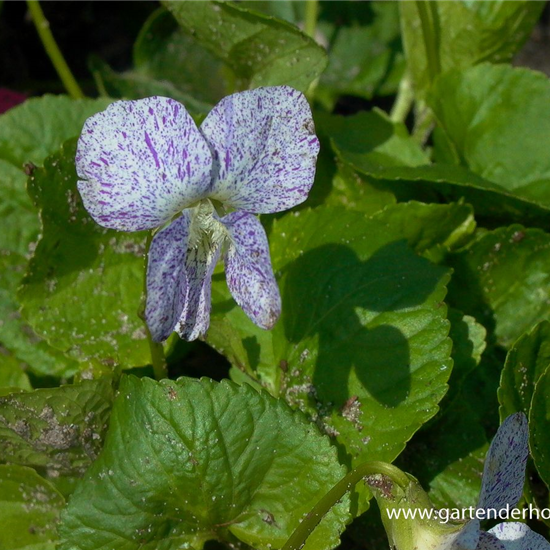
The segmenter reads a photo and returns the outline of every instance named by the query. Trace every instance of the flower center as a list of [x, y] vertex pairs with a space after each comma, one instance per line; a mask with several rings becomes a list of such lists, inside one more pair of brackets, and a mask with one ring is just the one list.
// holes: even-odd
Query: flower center
[[225, 246], [228, 242], [230, 238], [227, 230], [224, 225], [220, 220], [213, 203], [208, 199], [202, 199], [195, 207], [191, 208], [191, 217], [189, 241], [189, 248], [199, 248], [215, 250], [220, 246]]

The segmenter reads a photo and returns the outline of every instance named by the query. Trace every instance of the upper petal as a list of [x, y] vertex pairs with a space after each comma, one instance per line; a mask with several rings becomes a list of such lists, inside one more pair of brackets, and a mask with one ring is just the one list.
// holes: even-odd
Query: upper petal
[[522, 413], [516, 413], [506, 418], [499, 428], [491, 444], [485, 460], [484, 470], [482, 480], [482, 487], [478, 507], [485, 509], [489, 508], [499, 510], [508, 505], [515, 506], [521, 498], [525, 479], [525, 471], [528, 454], [528, 425], [526, 416]]
[[266, 329], [272, 328], [280, 315], [281, 307], [281, 301], [278, 287], [272, 269], [267, 238], [264, 230], [258, 219], [253, 215], [243, 212], [234, 212], [221, 219], [232, 241], [224, 258], [226, 278], [229, 289], [235, 300], [255, 324]]
[[211, 286], [212, 273], [219, 258], [222, 244], [219, 240], [212, 241], [207, 233], [202, 233], [201, 227], [196, 227], [193, 212], [184, 211], [182, 215], [163, 230], [156, 234], [152, 241], [148, 257], [146, 319], [150, 331], [154, 341], [164, 341], [175, 329], [185, 340], [193, 340], [205, 334], [209, 325]]
[[210, 195], [233, 208], [255, 213], [270, 213], [289, 209], [305, 200], [314, 181], [316, 159], [319, 149], [319, 141], [315, 135], [311, 111], [306, 98], [299, 92], [287, 86], [277, 86], [257, 89], [234, 94], [221, 100], [207, 116], [200, 128], [213, 150], [215, 165], [213, 187]]
[[104, 111], [89, 118], [84, 125], [78, 144], [76, 159], [76, 166], [79, 179], [78, 186], [84, 205], [96, 222], [105, 227], [127, 231], [149, 229], [160, 226], [185, 207], [202, 198], [208, 190], [212, 165], [210, 149], [190, 116], [181, 104], [169, 98], [152, 97], [133, 101], [119, 101], [112, 104]]
[[495, 537], [502, 546], [483, 546], [477, 548], [484, 550], [500, 549], [507, 550], [550, 550], [550, 543], [544, 537], [533, 531], [525, 524], [520, 522], [505, 522], [497, 525], [486, 534]]

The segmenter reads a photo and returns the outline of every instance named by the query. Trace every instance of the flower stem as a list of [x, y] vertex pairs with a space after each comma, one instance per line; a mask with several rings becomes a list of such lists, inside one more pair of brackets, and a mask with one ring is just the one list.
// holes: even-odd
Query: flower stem
[[[163, 344], [154, 341], [146, 322], [145, 317], [145, 308], [147, 293], [147, 279], [145, 275], [144, 280], [143, 301], [138, 314], [145, 324], [146, 331], [154, 374], [156, 380], [160, 380], [168, 376]], [[150, 232], [146, 239], [145, 254], [146, 266], [147, 268], [148, 255], [153, 236], [153, 232]]]
[[27, 5], [33, 21], [43, 45], [59, 76], [70, 96], [74, 99], [84, 98], [84, 94], [70, 70], [56, 42], [50, 29], [49, 23], [45, 17], [38, 0], [27, 0]]
[[428, 73], [430, 84], [441, 71], [441, 66], [439, 54], [439, 28], [437, 20], [437, 7], [426, 0], [417, 0], [416, 4], [419, 15], [422, 31], [423, 39], [426, 55]]
[[318, 0], [307, 0], [305, 7], [305, 13], [304, 32], [312, 38], [315, 39], [316, 28], [319, 9]]
[[163, 345], [157, 342], [154, 342], [151, 336], [149, 329], [147, 327], [147, 333], [153, 369], [154, 375], [156, 380], [160, 380], [168, 377], [166, 362]]
[[361, 465], [350, 472], [339, 482], [320, 500], [299, 525], [284, 545], [281, 550], [300, 550], [305, 544], [308, 538], [323, 518], [336, 503], [361, 480], [368, 476], [376, 474], [381, 474], [387, 477], [397, 485], [405, 488], [410, 482], [409, 476], [391, 464], [377, 461], [372, 461]]
[[405, 73], [400, 82], [397, 96], [390, 113], [390, 117], [393, 122], [405, 122], [406, 119], [412, 107], [414, 100], [414, 93], [409, 73]]

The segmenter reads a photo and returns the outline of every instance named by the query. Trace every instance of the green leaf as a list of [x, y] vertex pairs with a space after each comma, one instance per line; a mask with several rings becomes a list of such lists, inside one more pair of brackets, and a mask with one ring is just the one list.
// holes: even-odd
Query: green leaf
[[506, 347], [511, 346], [516, 339], [536, 324], [549, 316], [548, 304], [550, 300], [550, 235], [538, 229], [526, 229], [518, 224], [482, 234], [478, 239], [466, 248], [450, 256], [449, 265], [456, 271], [449, 287], [449, 300], [452, 305], [473, 316], [490, 330], [494, 330], [498, 343]]
[[23, 361], [37, 374], [69, 377], [77, 370], [77, 364], [75, 360], [67, 357], [41, 340], [21, 317], [19, 303], [16, 299], [17, 290], [28, 263], [26, 258], [15, 253], [0, 253], [0, 343], [14, 354], [19, 360]]
[[531, 454], [538, 472], [545, 485], [550, 488], [550, 432], [549, 428], [550, 422], [550, 370], [548, 367], [537, 381], [534, 390], [529, 415], [530, 437], [529, 442]]
[[79, 135], [85, 120], [95, 113], [104, 109], [113, 101], [109, 98], [73, 100], [66, 96], [45, 95], [38, 98], [31, 98], [20, 105], [11, 109], [0, 117], [0, 159], [8, 161], [18, 168], [22, 168], [25, 163], [31, 162], [37, 165], [41, 165], [46, 157], [57, 151], [61, 144], [69, 138]]
[[7, 390], [14, 389], [31, 390], [32, 388], [30, 382], [20, 361], [18, 361], [16, 357], [10, 354], [4, 353], [0, 349], [0, 393], [7, 393]]
[[119, 364], [125, 368], [149, 363], [149, 351], [144, 324], [138, 317], [143, 286], [145, 237], [143, 233], [128, 234], [104, 229], [95, 223], [85, 211], [76, 187], [77, 178], [74, 165], [75, 145], [74, 139], [63, 146], [60, 152], [48, 158], [44, 168], [36, 170], [29, 182], [29, 191], [36, 205], [41, 211], [43, 233], [31, 260], [19, 294], [23, 309], [23, 317], [48, 343], [80, 361], [96, 360], [107, 365]]
[[26, 177], [24, 173], [6, 161], [0, 159], [0, 193], [2, 200], [0, 204], [0, 216], [2, 220], [2, 230], [0, 234], [0, 250], [14, 252], [23, 255], [27, 254], [29, 245], [38, 236], [39, 228], [39, 222], [37, 213], [32, 204], [26, 190]]
[[442, 76], [436, 82], [430, 96], [430, 104], [436, 116], [461, 163], [486, 180], [499, 184], [509, 192], [550, 208], [550, 162], [544, 145], [550, 138], [550, 83], [546, 75], [528, 70], [502, 65], [484, 64], [461, 72], [456, 71]]
[[221, 276], [216, 276], [213, 288], [214, 306], [207, 341], [226, 356], [234, 366], [317, 421], [345, 450], [354, 465], [367, 460], [394, 460], [414, 432], [437, 411], [437, 404], [444, 395], [451, 367], [449, 329], [443, 300], [449, 273], [414, 254], [413, 249], [429, 256], [438, 256], [442, 246], [451, 243], [464, 225], [471, 231], [471, 209], [463, 205], [440, 206], [411, 203], [390, 207], [368, 219], [360, 212], [323, 207], [286, 216], [273, 224], [270, 235], [272, 261], [282, 293], [283, 307], [281, 319], [272, 331], [266, 332], [254, 326], [232, 300]]
[[487, 332], [485, 328], [475, 320], [472, 316], [466, 315], [455, 309], [449, 308], [448, 318], [451, 323], [450, 337], [453, 342], [453, 349], [452, 353], [453, 363], [453, 369], [449, 383], [450, 388], [447, 398], [455, 396], [460, 389], [465, 379], [480, 362], [483, 353], [486, 347], [486, 340]]
[[[388, 205], [396, 203], [395, 195], [390, 191], [384, 188], [380, 188], [360, 175], [348, 166], [344, 165], [340, 165], [332, 180], [332, 184], [329, 192], [327, 196], [323, 198], [323, 203], [327, 206], [344, 207], [350, 210], [355, 210], [363, 212], [368, 215], [372, 215], [381, 210]], [[315, 182], [315, 186], [319, 182]]]
[[340, 116], [326, 116], [319, 119], [323, 131], [332, 137], [333, 145], [344, 161], [354, 166], [358, 165], [367, 174], [386, 168], [408, 166], [421, 166], [429, 163], [429, 159], [418, 143], [410, 137], [404, 124], [392, 122], [385, 113], [378, 110], [373, 110], [346, 117]]
[[[166, 380], [159, 383], [148, 378], [124, 377], [113, 410], [104, 450], [75, 491], [63, 516], [60, 528], [62, 550], [92, 550], [103, 548], [173, 550], [190, 547], [200, 549], [207, 540], [216, 539], [229, 542], [242, 541], [259, 550], [281, 547], [308, 511], [346, 473], [336, 458], [336, 451], [311, 423], [264, 392], [258, 393], [248, 385], [240, 386], [227, 381], [219, 383], [206, 379], [181, 378], [177, 382]], [[323, 550], [338, 545], [339, 535], [348, 519], [349, 498], [345, 498], [325, 517], [303, 548]]]
[[439, 72], [444, 72], [457, 68], [463, 68], [486, 61], [495, 62], [508, 62], [527, 40], [544, 7], [540, 3], [528, 1], [508, 1], [476, 2], [462, 0], [456, 1], [400, 2], [403, 38], [407, 60], [417, 92], [421, 94], [428, 89], [434, 76]]
[[[377, 153], [385, 148], [390, 139], [388, 134], [367, 132], [364, 126], [361, 137], [360, 128], [353, 141], [344, 134], [335, 133], [332, 142], [334, 149], [340, 160], [367, 177], [373, 178], [377, 185], [395, 193], [400, 200], [409, 200], [411, 196], [418, 200], [437, 201], [441, 193], [450, 201], [464, 200], [474, 206], [477, 216], [483, 220], [487, 219], [491, 225], [504, 224], [517, 221], [544, 228], [550, 224], [550, 208], [539, 202], [518, 196], [499, 185], [483, 178], [465, 167], [458, 165], [437, 164], [416, 166], [403, 166], [403, 163], [391, 165], [386, 157]], [[391, 150], [390, 161], [394, 154]], [[370, 138], [374, 143], [368, 144]], [[409, 144], [412, 150], [414, 146]]]
[[521, 411], [528, 415], [535, 386], [538, 380], [550, 364], [550, 322], [542, 321], [531, 330], [520, 337], [509, 350], [504, 367], [502, 371], [498, 395], [500, 406], [500, 417], [503, 421], [508, 415]]
[[326, 54], [323, 48], [296, 27], [284, 21], [242, 8], [233, 3], [206, 1], [196, 3], [172, 1], [165, 1], [164, 5], [168, 8], [185, 31], [194, 37], [197, 42], [230, 67], [241, 82], [240, 86], [253, 88], [261, 86], [288, 85], [305, 92], [312, 81], [318, 77], [326, 66]]
[[56, 529], [60, 511], [64, 504], [64, 499], [48, 481], [40, 477], [33, 469], [15, 465], [0, 465], [0, 523], [3, 527], [0, 531], [0, 547], [4, 550], [55, 550], [55, 542], [57, 538]]
[[[328, 107], [332, 107], [339, 95], [352, 95], [369, 99], [376, 95], [394, 94], [405, 67], [405, 62], [401, 46], [398, 2], [373, 1], [362, 3], [361, 8], [368, 12], [362, 18], [347, 25], [319, 25], [331, 39], [329, 47], [329, 62], [320, 79], [316, 94]], [[331, 22], [338, 21], [334, 16], [341, 15], [332, 13]], [[321, 7], [326, 9], [326, 5]]]
[[481, 487], [481, 478], [483, 470], [483, 461], [489, 445], [484, 430], [480, 425], [478, 415], [467, 402], [457, 399], [446, 412], [425, 429], [418, 432], [408, 444], [406, 449], [399, 459], [399, 465], [417, 477], [423, 486], [429, 489], [430, 498], [438, 508], [464, 508], [477, 505]]
[[168, 80], [156, 80], [136, 70], [132, 70], [118, 73], [113, 70], [104, 62], [96, 57], [90, 57], [89, 66], [99, 88], [104, 89], [110, 96], [125, 99], [139, 99], [156, 95], [170, 97], [184, 104], [188, 111], [193, 114], [207, 114], [211, 109], [211, 105], [196, 99], [187, 93], [183, 92]]
[[110, 379], [104, 378], [61, 387], [38, 389], [33, 391], [8, 395], [0, 397], [0, 462], [6, 462], [43, 469], [52, 478], [69, 475], [81, 475], [97, 456], [100, 451], [110, 412], [113, 396], [113, 391]]
[[162, 8], [152, 14], [142, 28], [134, 46], [134, 68], [139, 74], [158, 81], [169, 82], [182, 92], [208, 104], [215, 104], [228, 93], [226, 79], [226, 71], [222, 63], [200, 45], [180, 27], [174, 17], [166, 10]]

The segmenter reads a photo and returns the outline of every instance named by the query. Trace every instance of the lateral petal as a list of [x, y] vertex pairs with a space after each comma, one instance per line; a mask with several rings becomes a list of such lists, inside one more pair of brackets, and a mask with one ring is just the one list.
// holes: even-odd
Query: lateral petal
[[272, 328], [280, 315], [281, 307], [281, 300], [279, 290], [273, 272], [270, 257], [268, 241], [264, 230], [258, 219], [253, 215], [243, 212], [234, 212], [221, 219], [229, 234], [231, 241], [224, 259], [227, 284], [230, 291], [237, 303], [255, 324], [265, 329]]

